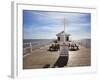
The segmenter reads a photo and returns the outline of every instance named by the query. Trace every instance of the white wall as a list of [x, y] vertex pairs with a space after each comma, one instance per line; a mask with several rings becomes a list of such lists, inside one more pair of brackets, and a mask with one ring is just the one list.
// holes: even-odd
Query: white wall
[[[10, 70], [11, 60], [10, 62], [11, 58], [11, 0], [0, 0], [0, 80], [13, 80], [10, 77], [10, 72], [11, 68]], [[23, 0], [26, 1], [32, 1], [33, 3], [44, 4], [53, 4], [58, 5], [56, 4], [62, 5], [66, 5], [70, 4], [71, 5], [86, 6], [90, 7], [88, 6], [93, 6], [97, 8], [97, 14], [98, 26], [93, 26], [97, 28], [94, 29], [95, 33], [95, 39], [96, 51], [98, 55], [97, 54], [98, 58], [98, 69], [97, 73], [87, 74], [80, 74], [70, 75], [60, 76], [56, 76], [55, 75], [54, 80], [99, 80], [100, 71], [99, 66], [100, 68], [100, 61], [99, 63], [100, 59], [99, 57], [100, 55], [100, 50], [99, 52], [100, 45], [99, 47], [100, 43], [100, 36], [99, 38], [100, 30], [100, 22], [99, 24], [100, 18], [100, 7], [99, 2], [100, 4], [99, 0]], [[46, 77], [42, 77], [41, 80], [50, 80], [51, 79]], [[32, 79], [24, 79], [26, 80], [34, 80], [34, 78]], [[38, 79], [40, 80], [41, 79], [37, 78]], [[23, 80], [23, 79], [19, 79], [22, 80]]]

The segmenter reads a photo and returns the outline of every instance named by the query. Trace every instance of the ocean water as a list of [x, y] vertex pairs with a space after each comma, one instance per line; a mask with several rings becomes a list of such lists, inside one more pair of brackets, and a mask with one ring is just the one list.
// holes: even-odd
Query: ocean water
[[[31, 42], [32, 46], [42, 46], [50, 43], [54, 41], [53, 39], [24, 39], [23, 42], [23, 48], [29, 47]], [[77, 43], [87, 48], [91, 48], [91, 39], [84, 39], [76, 41]]]
[[31, 42], [32, 46], [40, 46], [45, 45], [53, 41], [52, 39], [24, 39], [23, 42], [23, 48], [29, 47]]

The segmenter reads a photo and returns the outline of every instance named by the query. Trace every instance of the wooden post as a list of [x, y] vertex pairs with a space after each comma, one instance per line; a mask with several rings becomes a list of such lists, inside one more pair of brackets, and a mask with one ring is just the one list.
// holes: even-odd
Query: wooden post
[[30, 53], [32, 53], [32, 45], [30, 41]]

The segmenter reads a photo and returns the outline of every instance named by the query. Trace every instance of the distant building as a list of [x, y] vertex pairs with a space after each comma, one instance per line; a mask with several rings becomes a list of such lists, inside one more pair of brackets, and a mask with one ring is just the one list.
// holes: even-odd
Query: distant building
[[[65, 34], [64, 33], [64, 31], [61, 32], [57, 34], [56, 34], [58, 42], [59, 41], [64, 41], [64, 40], [65, 39], [65, 41], [70, 41], [69, 40], [69, 38], [70, 34]], [[65, 38], [64, 38], [64, 34], [65, 36]]]

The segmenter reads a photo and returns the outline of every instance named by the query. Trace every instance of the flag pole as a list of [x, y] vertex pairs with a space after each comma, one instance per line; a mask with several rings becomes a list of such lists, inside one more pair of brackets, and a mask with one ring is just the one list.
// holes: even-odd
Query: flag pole
[[65, 28], [66, 30], [65, 26], [66, 28], [65, 20], [65, 16], [64, 19], [64, 44], [66, 40], [65, 33]]

